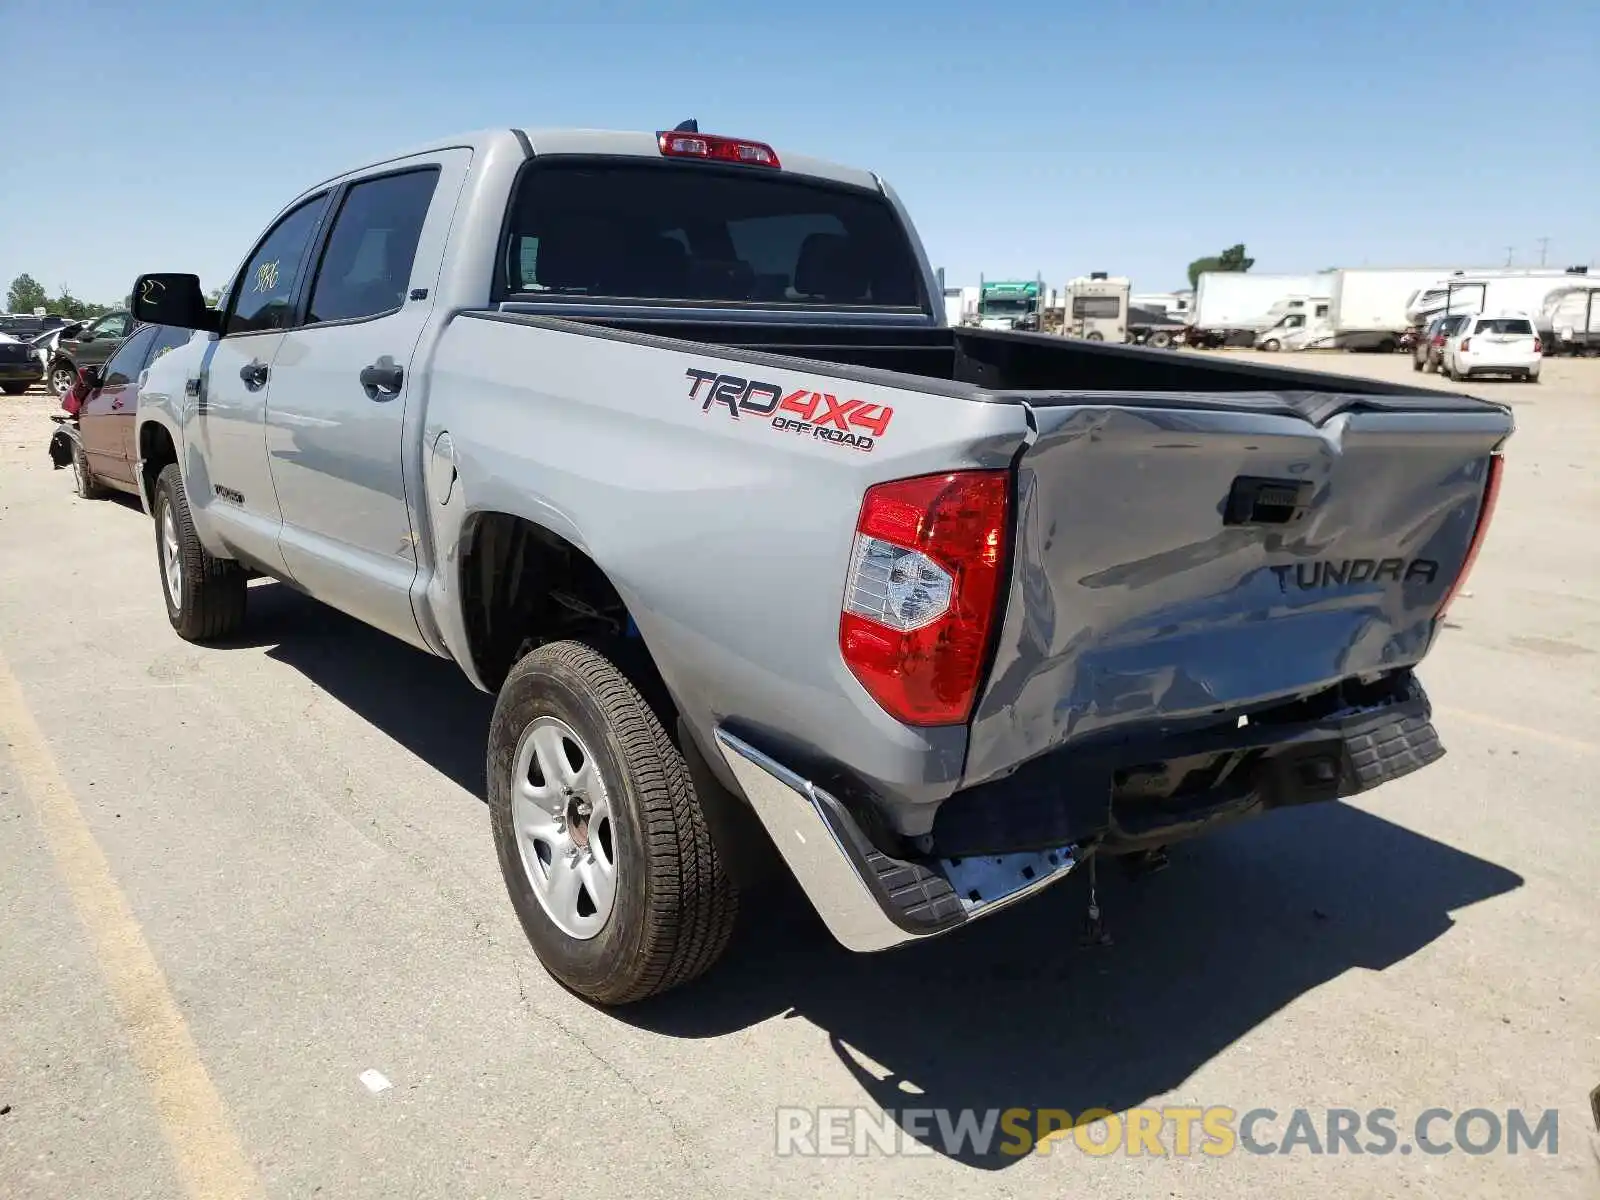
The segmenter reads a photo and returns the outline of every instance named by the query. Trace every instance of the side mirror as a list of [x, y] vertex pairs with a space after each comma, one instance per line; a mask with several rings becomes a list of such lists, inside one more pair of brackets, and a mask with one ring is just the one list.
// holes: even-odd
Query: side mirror
[[133, 287], [131, 309], [133, 318], [140, 323], [213, 332], [220, 332], [220, 314], [206, 306], [198, 276], [190, 274], [161, 273], [140, 275]]

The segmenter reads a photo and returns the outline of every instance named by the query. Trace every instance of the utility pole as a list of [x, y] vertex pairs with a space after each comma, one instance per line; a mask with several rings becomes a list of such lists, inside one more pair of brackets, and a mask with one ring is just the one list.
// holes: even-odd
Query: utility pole
[[1514, 247], [1508, 245], [1505, 265], [1508, 269], [1512, 265], [1513, 253]]
[[1540, 253], [1539, 264], [1542, 269], [1546, 266], [1546, 261], [1547, 247], [1550, 240], [1548, 236], [1537, 239], [1540, 247]]

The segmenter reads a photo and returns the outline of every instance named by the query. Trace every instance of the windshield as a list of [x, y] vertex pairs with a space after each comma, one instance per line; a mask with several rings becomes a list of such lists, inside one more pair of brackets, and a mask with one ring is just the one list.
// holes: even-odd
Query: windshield
[[1004, 297], [1000, 298], [986, 298], [982, 303], [983, 315], [996, 316], [1010, 316], [1026, 314], [1031, 310], [1032, 303], [1029, 299], [1022, 297]]
[[911, 308], [924, 305], [922, 281], [909, 241], [889, 203], [879, 193], [755, 170], [653, 162], [579, 159], [538, 163], [525, 170], [513, 195], [503, 267], [505, 291], [522, 300], [547, 296], [642, 300]]

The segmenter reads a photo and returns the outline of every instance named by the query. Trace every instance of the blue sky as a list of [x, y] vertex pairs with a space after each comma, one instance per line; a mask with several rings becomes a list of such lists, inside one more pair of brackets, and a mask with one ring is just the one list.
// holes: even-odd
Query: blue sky
[[1599, 4], [1578, 2], [1326, 3], [961, 4], [818, 0], [803, 4], [679, 0], [674, 6], [432, 0], [275, 0], [271, 3], [14, 4], [6, 23], [47, 47], [50, 19], [73, 26], [63, 52], [11, 57], [0, 76], [0, 102], [13, 118], [0, 171], [0, 288], [21, 271], [90, 300], [115, 301], [141, 269], [193, 270], [220, 286], [274, 211], [314, 180], [438, 134], [513, 124], [657, 129], [694, 115], [703, 127], [872, 168], [896, 185], [950, 283], [1043, 274], [1052, 283], [1095, 269], [1130, 275], [1139, 291], [1181, 287], [1187, 261], [1244, 240], [1262, 272], [1346, 266], [1457, 265], [1536, 264], [1544, 237], [1550, 266], [1600, 260]]

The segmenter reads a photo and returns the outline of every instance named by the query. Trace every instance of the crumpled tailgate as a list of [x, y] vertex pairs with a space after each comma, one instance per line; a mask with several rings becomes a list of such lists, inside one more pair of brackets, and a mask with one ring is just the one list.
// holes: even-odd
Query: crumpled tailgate
[[1492, 453], [1513, 429], [1508, 411], [1442, 394], [1437, 412], [1414, 400], [1386, 409], [1324, 396], [1313, 405], [1265, 406], [1214, 395], [1186, 397], [1183, 405], [1082, 400], [1032, 409], [1038, 436], [1019, 458], [1010, 586], [994, 662], [971, 726], [964, 787], [986, 782], [1068, 742], [1132, 727], [1180, 726], [1294, 697], [1354, 676], [1416, 663], [1429, 649], [1437, 611], [1468, 555]]

